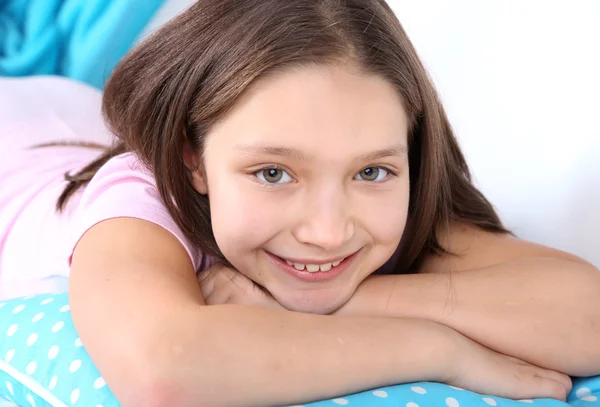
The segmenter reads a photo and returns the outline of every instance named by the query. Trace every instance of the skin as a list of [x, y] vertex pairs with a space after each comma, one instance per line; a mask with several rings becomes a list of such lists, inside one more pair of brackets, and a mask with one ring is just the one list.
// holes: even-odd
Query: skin
[[[576, 256], [504, 234], [491, 233], [459, 222], [438, 231], [439, 241], [451, 254], [427, 257], [416, 275], [370, 276], [391, 258], [405, 230], [409, 193], [409, 169], [405, 150], [407, 143], [407, 121], [402, 104], [391, 85], [379, 77], [360, 74], [355, 68], [317, 66], [282, 73], [258, 83], [241, 99], [234, 110], [208, 135], [203, 166], [194, 173], [195, 187], [210, 198], [214, 234], [222, 251], [237, 271], [218, 268], [200, 273], [201, 288], [208, 305], [234, 303], [325, 314], [422, 318], [443, 323], [497, 351], [544, 367], [578, 375], [600, 374], [600, 352], [580, 352], [576, 358], [564, 349], [594, 349], [600, 321], [598, 293], [600, 289], [600, 275], [595, 267]], [[345, 272], [331, 280], [306, 283], [274, 265], [267, 252], [286, 259], [311, 259], [300, 263], [318, 264], [359, 251], [358, 256]], [[399, 154], [373, 159], [357, 158], [373, 152], [397, 147]], [[365, 168], [385, 168], [391, 170], [375, 180], [363, 178]], [[271, 178], [264, 168], [279, 168]], [[295, 151], [283, 156], [275, 148]], [[565, 298], [574, 299], [565, 307]], [[485, 300], [477, 293], [486, 291]]]
[[[226, 258], [246, 277], [264, 287], [287, 309], [315, 313], [328, 313], [338, 308], [349, 299], [363, 280], [386, 262], [397, 248], [406, 224], [409, 198], [409, 172], [407, 156], [407, 118], [398, 95], [386, 81], [376, 76], [366, 76], [342, 67], [320, 67], [315, 66], [280, 74], [255, 84], [225, 119], [210, 132], [206, 143], [203, 167], [193, 174], [197, 190], [209, 196], [213, 229], [218, 244]], [[320, 264], [355, 253], [359, 252], [350, 268], [333, 280], [318, 282], [303, 282], [273, 265], [267, 253], [308, 264]], [[370, 154], [391, 149], [394, 153], [371, 159]], [[278, 168], [276, 177], [265, 176], [264, 168]], [[287, 149], [296, 152], [286, 154], [272, 149]]]
[[[203, 164], [192, 176], [198, 192], [209, 195], [213, 227], [219, 246], [237, 271], [216, 264], [199, 274], [200, 282], [182, 245], [169, 232], [148, 221], [128, 218], [109, 219], [88, 230], [74, 249], [69, 289], [73, 322], [91, 358], [123, 406], [196, 406], [201, 402], [215, 407], [299, 404], [390, 384], [426, 380], [443, 382], [485, 394], [514, 398], [551, 397], [564, 400], [572, 385], [568, 377], [558, 372], [558, 364], [543, 368], [513, 357], [520, 352], [529, 357], [531, 344], [543, 349], [527, 335], [529, 347], [493, 349], [495, 332], [483, 329], [488, 308], [479, 315], [469, 311], [482, 309], [481, 297], [469, 296], [453, 321], [433, 321], [436, 311], [405, 317], [399, 314], [415, 309], [426, 310], [424, 303], [402, 302], [424, 292], [436, 307], [447, 290], [433, 290], [432, 280], [411, 280], [423, 276], [443, 277], [444, 262], [427, 261], [428, 272], [411, 276], [369, 276], [391, 257], [405, 229], [408, 197], [408, 166], [403, 154], [368, 160], [355, 158], [375, 150], [406, 146], [406, 123], [401, 104], [387, 82], [338, 67], [316, 68], [288, 72], [255, 84], [234, 109], [208, 136]], [[359, 250], [359, 254], [345, 273], [328, 282], [310, 284], [293, 279], [271, 263], [267, 254], [320, 260], [345, 255]], [[474, 275], [485, 276], [492, 286], [497, 280], [509, 284], [515, 276], [502, 279], [504, 269], [489, 273], [481, 272], [489, 262], [503, 267], [510, 262], [498, 251], [479, 258], [474, 247], [458, 257]], [[260, 173], [269, 163], [283, 167], [294, 181], [273, 187], [261, 182]], [[399, 174], [382, 184], [355, 177], [367, 167], [386, 166]], [[515, 289], [494, 294], [531, 296], [536, 286], [548, 287], [537, 274], [521, 272], [527, 279]], [[248, 144], [299, 150], [307, 159], [239, 150], [238, 146]], [[560, 275], [576, 276], [578, 284], [568, 297], [582, 299], [580, 286], [600, 287], [578, 276], [592, 274], [564, 266]], [[460, 298], [482, 283], [460, 277]], [[197, 168], [201, 158], [188, 152], [185, 158], [190, 168]], [[513, 256], [531, 256], [520, 244]], [[465, 332], [484, 332], [478, 340], [470, 339]], [[494, 320], [506, 319], [507, 311], [500, 308]], [[462, 226], [445, 234], [453, 241]], [[571, 265], [589, 266], [570, 260], [557, 259]], [[527, 319], [542, 314], [534, 307]], [[392, 284], [375, 277], [394, 277]], [[594, 368], [593, 361], [575, 368]], [[256, 282], [267, 289], [272, 296], [257, 288]], [[381, 305], [381, 296], [391, 301]]]

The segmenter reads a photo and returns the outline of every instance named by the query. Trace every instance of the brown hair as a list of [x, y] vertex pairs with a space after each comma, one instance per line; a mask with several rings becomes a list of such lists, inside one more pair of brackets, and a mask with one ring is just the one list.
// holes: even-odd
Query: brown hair
[[304, 64], [335, 64], [350, 60], [365, 73], [379, 75], [389, 81], [398, 91], [411, 124], [409, 132], [410, 200], [409, 211], [410, 237], [402, 248], [395, 273], [411, 272], [426, 253], [444, 253], [437, 238], [437, 230], [453, 221], [463, 222], [494, 232], [506, 232], [492, 206], [474, 186], [465, 160], [435, 89], [410, 41], [390, 7], [382, 0], [201, 0], [148, 38], [122, 60], [106, 84], [103, 101], [103, 113], [109, 127], [119, 139], [118, 143], [78, 173], [68, 177], [69, 183], [57, 204], [60, 210], [73, 192], [89, 181], [96, 171], [112, 157], [126, 151], [133, 151], [154, 174], [158, 190], [168, 210], [187, 237], [202, 250], [225, 261], [217, 246], [212, 232], [208, 197], [195, 192], [183, 159], [184, 145], [188, 143], [201, 154], [206, 134], [214, 123], [223, 118], [250, 84], [269, 73]]

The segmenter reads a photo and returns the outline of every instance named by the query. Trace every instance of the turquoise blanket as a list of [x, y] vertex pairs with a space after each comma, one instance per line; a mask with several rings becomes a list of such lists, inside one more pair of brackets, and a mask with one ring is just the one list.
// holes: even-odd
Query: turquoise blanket
[[100, 89], [118, 62], [133, 45], [138, 36], [164, 0], [0, 0], [0, 76], [19, 76], [51, 74], [65, 76], [87, 83]]
[[[98, 407], [121, 407], [89, 357], [77, 333], [71, 320], [67, 294], [43, 295], [0, 302], [0, 407], [30, 406], [43, 407]], [[490, 407], [600, 407], [600, 376], [575, 379], [573, 389], [566, 403], [557, 400], [541, 399], [516, 401], [472, 392], [437, 383], [414, 383], [391, 386], [307, 404], [301, 407]], [[121, 336], [122, 332], [115, 331], [114, 335]]]

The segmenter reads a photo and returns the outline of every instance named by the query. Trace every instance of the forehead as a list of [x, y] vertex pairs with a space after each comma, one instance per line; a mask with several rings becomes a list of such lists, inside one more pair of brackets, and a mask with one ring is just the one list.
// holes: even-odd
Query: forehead
[[333, 148], [337, 150], [341, 148], [362, 150], [395, 145], [406, 146], [407, 130], [407, 118], [399, 94], [389, 82], [379, 76], [362, 74], [340, 66], [318, 66], [314, 65], [280, 72], [257, 81], [238, 101], [230, 113], [210, 132], [206, 145], [209, 149], [211, 144], [229, 145], [240, 144], [271, 144], [308, 150]]

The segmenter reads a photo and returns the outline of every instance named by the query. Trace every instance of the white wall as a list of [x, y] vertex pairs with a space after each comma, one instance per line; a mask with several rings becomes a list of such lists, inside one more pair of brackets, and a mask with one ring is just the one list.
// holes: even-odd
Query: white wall
[[[600, 0], [500, 0], [492, 1], [470, 0], [389, 0], [428, 68], [440, 92], [478, 184], [497, 207], [504, 220], [519, 236], [573, 252], [600, 266]], [[149, 27], [149, 31], [191, 4], [194, 0], [169, 0]]]
[[504, 220], [520, 236], [576, 253], [600, 266], [600, 2], [593, 0], [556, 1], [532, 0], [504, 0], [500, 1], [462, 0], [389, 0], [431, 73], [445, 103], [451, 120], [480, 187], [498, 208]]

